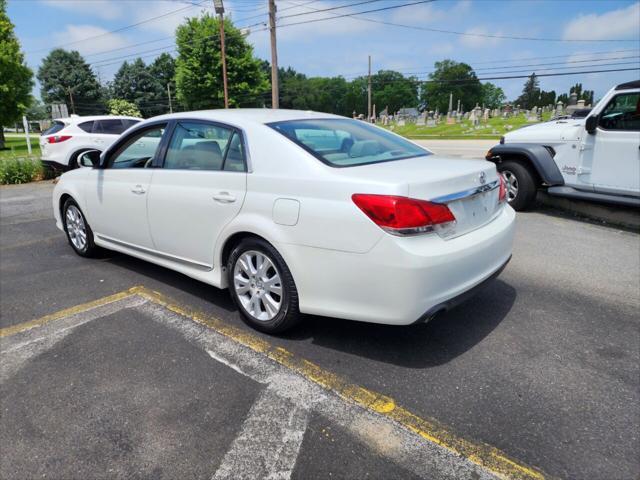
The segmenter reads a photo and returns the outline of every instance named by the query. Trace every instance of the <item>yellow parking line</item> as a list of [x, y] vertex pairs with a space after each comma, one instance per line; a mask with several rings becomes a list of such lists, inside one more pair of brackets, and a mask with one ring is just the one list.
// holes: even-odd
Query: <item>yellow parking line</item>
[[504, 453], [494, 447], [484, 444], [473, 443], [456, 435], [434, 420], [420, 417], [401, 407], [391, 398], [351, 383], [337, 375], [280, 347], [275, 346], [251, 333], [230, 325], [215, 317], [178, 304], [162, 294], [142, 287], [133, 287], [132, 291], [169, 310], [189, 318], [198, 323], [204, 325], [253, 350], [259, 352], [346, 400], [357, 404], [371, 411], [389, 418], [422, 437], [462, 456], [502, 478], [529, 480], [545, 479], [545, 475], [538, 470], [510, 458]]
[[214, 316], [180, 305], [161, 293], [139, 286], [100, 299], [70, 308], [24, 323], [0, 329], [0, 338], [19, 333], [71, 315], [76, 314], [135, 295], [142, 297], [173, 312], [188, 318], [217, 332], [252, 350], [262, 354], [344, 399], [391, 420], [420, 436], [449, 450], [488, 470], [500, 478], [524, 480], [540, 480], [546, 478], [543, 473], [516, 460], [510, 458], [503, 452], [486, 444], [471, 442], [455, 434], [435, 420], [418, 416], [400, 406], [391, 398], [351, 383], [346, 379], [294, 354], [283, 348], [275, 346], [254, 334], [228, 324]]
[[58, 320], [69, 316], [81, 313], [128, 297], [134, 295], [135, 291], [131, 289], [92, 301], [55, 312], [33, 320], [0, 329], [0, 338], [2, 338], [13, 335], [38, 327], [42, 326], [52, 321]]

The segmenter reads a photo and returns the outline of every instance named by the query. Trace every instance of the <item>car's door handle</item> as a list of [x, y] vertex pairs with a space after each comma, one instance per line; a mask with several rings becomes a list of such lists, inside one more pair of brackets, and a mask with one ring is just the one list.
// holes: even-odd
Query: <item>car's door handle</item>
[[219, 203], [232, 203], [236, 201], [236, 197], [235, 197], [231, 195], [227, 192], [220, 192], [219, 194], [213, 195], [212, 199]]
[[143, 185], [136, 185], [135, 187], [131, 189], [131, 191], [132, 193], [140, 195], [145, 193], [147, 191], [141, 186]]

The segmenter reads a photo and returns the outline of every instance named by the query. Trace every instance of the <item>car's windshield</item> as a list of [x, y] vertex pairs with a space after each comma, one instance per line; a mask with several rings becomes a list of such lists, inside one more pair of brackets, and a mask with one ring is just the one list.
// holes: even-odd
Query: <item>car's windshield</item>
[[428, 151], [404, 139], [382, 129], [378, 128], [359, 120], [341, 119], [316, 119], [312, 120], [298, 120], [275, 122], [268, 125], [308, 151], [322, 161], [332, 166], [339, 167], [348, 167], [403, 159], [419, 156], [430, 155]]

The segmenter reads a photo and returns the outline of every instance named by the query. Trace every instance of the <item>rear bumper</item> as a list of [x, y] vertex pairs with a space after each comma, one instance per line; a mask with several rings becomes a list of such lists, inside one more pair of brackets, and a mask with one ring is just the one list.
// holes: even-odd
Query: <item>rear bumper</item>
[[463, 303], [477, 294], [500, 275], [512, 258], [510, 255], [506, 262], [497, 270], [486, 279], [470, 289], [454, 297], [431, 308], [420, 317], [415, 323], [425, 323], [431, 320], [435, 315], [449, 310]]
[[358, 254], [308, 247], [276, 244], [292, 271], [299, 294], [300, 310], [305, 313], [385, 324], [407, 325], [423, 319], [426, 313], [453, 306], [476, 292], [475, 287], [498, 275], [511, 257], [516, 213], [506, 205], [495, 219], [487, 225], [454, 239], [444, 240], [435, 234], [402, 238], [386, 235], [366, 254]]

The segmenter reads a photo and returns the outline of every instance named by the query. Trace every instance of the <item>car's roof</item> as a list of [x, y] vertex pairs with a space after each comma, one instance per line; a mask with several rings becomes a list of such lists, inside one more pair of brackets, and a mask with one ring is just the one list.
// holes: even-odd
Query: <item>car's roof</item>
[[240, 124], [248, 122], [265, 124], [273, 122], [293, 120], [329, 118], [344, 119], [344, 117], [332, 114], [310, 111], [279, 109], [257, 108], [248, 108], [244, 109], [229, 109], [207, 110], [194, 111], [169, 114], [151, 118], [150, 120], [183, 119], [187, 118], [208, 120]]
[[143, 119], [135, 117], [130, 116], [118, 115], [96, 115], [94, 116], [75, 116], [60, 118], [55, 118], [54, 121], [60, 121], [66, 123], [80, 123], [88, 121], [98, 120], [115, 119], [124, 119], [142, 121]]
[[617, 85], [614, 90], [618, 90], [635, 89], [640, 88], [640, 80], [634, 80], [636, 81], [632, 81]]

